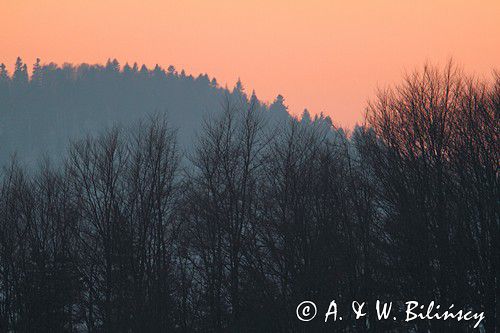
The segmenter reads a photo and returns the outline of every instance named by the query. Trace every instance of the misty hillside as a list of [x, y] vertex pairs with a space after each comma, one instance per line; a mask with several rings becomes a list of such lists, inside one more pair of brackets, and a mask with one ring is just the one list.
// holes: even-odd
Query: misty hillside
[[[28, 73], [27, 65], [18, 57], [13, 73], [9, 73], [4, 64], [0, 64], [0, 164], [4, 164], [7, 159], [15, 152], [19, 160], [30, 163], [35, 162], [43, 155], [58, 156], [65, 150], [70, 139], [75, 139], [104, 130], [115, 125], [128, 126], [151, 115], [166, 113], [170, 125], [178, 130], [179, 143], [184, 147], [192, 141], [207, 114], [220, 111], [224, 103], [229, 102], [238, 108], [246, 108], [251, 104], [256, 108], [268, 113], [271, 118], [285, 120], [290, 117], [282, 96], [278, 95], [270, 106], [258, 100], [255, 94], [248, 95], [240, 81], [231, 89], [221, 87], [216, 80], [205, 74], [197, 77], [178, 71], [171, 65], [166, 71], [158, 65], [152, 69], [134, 64], [121, 66], [117, 60], [109, 60], [105, 66], [84, 64], [76, 66], [71, 64], [57, 65], [53, 63], [43, 64], [38, 60], [33, 66], [32, 75]], [[319, 118], [330, 124], [330, 118]], [[309, 119], [309, 114], [305, 112], [305, 120]]]

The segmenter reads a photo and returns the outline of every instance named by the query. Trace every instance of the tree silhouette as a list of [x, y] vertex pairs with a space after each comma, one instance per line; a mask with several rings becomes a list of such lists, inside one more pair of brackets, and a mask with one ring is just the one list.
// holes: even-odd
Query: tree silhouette
[[[471, 322], [429, 320], [411, 321], [377, 320], [373, 305], [376, 300], [393, 300], [397, 312], [408, 299], [486, 312], [480, 329], [491, 333], [497, 328], [498, 314], [499, 221], [498, 210], [498, 119], [500, 103], [500, 76], [495, 72], [490, 83], [466, 75], [452, 63], [441, 69], [430, 65], [407, 75], [400, 85], [383, 90], [368, 104], [365, 125], [356, 127], [350, 134], [333, 126], [330, 118], [321, 114], [312, 118], [306, 110], [301, 119], [290, 117], [281, 95], [268, 107], [259, 102], [254, 92], [249, 100], [238, 86], [232, 92], [212, 85], [207, 75], [193, 77], [162, 70], [123, 66], [111, 59], [106, 66], [36, 65], [36, 72], [23, 90], [1, 65], [4, 81], [0, 96], [7, 96], [0, 136], [15, 140], [9, 127], [34, 119], [27, 136], [35, 134], [45, 143], [42, 131], [53, 123], [82, 125], [121, 119], [126, 125], [97, 130], [70, 142], [65, 154], [55, 160], [43, 159], [36, 167], [11, 159], [0, 174], [0, 330], [10, 332], [293, 332], [297, 331], [384, 332], [474, 332]], [[181, 146], [171, 118], [161, 112], [144, 120], [129, 113], [162, 101], [164, 90], [170, 99], [178, 95], [193, 109], [206, 99], [221, 97], [199, 127], [194, 142]], [[334, 298], [341, 309], [349, 309], [351, 300], [368, 301], [367, 318], [358, 321], [346, 310], [342, 322], [299, 321], [294, 313], [297, 305], [308, 298], [324, 310]], [[99, 110], [110, 109], [102, 116], [86, 104], [91, 98]], [[24, 77], [25, 66], [19, 58], [16, 79]], [[132, 93], [141, 95], [144, 99], [136, 100]]]

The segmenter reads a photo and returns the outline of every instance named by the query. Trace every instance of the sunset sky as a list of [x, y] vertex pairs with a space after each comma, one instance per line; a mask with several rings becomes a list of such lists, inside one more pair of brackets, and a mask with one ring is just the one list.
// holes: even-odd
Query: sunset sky
[[165, 67], [171, 64], [194, 75], [203, 72], [230, 86], [240, 77], [249, 93], [254, 88], [260, 99], [271, 102], [278, 93], [284, 95], [292, 113], [299, 114], [306, 107], [313, 113], [322, 111], [332, 117], [335, 123], [349, 127], [361, 121], [365, 104], [377, 87], [397, 82], [403, 73], [422, 65], [425, 61], [441, 64], [451, 57], [467, 71], [488, 78], [492, 68], [500, 68], [500, 0], [461, 0], [381, 1], [295, 0], [180, 0], [176, 1], [156, 0], [2, 0], [0, 19], [0, 62], [6, 63], [10, 70], [18, 55], [31, 65], [38, 56], [43, 62], [102, 63], [112, 56], [122, 63], [135, 61], [152, 66], [157, 63]]

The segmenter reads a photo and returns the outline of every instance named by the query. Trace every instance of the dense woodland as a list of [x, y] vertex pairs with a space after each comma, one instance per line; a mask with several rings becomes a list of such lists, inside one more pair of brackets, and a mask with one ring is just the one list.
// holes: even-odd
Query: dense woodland
[[[329, 118], [304, 116], [300, 120], [287, 115], [281, 96], [271, 107], [260, 103], [254, 95], [247, 97], [240, 85], [230, 92], [203, 76], [195, 79], [171, 69], [150, 71], [111, 62], [106, 66], [42, 66], [29, 78], [21, 62], [12, 77], [0, 70], [2, 128], [0, 145], [19, 148], [35, 136], [39, 145], [79, 133], [56, 162], [43, 158], [33, 171], [14, 159], [6, 163], [0, 181], [0, 331], [25, 332], [264, 332], [325, 331], [354, 332], [473, 332], [471, 323], [451, 321], [377, 321], [371, 311], [367, 320], [356, 321], [351, 317], [325, 324], [323, 317], [305, 324], [295, 318], [296, 305], [308, 298], [325, 310], [333, 298], [346, 309], [352, 300], [405, 302], [412, 299], [486, 312], [482, 330], [493, 333], [498, 325], [499, 217], [499, 147], [500, 75], [484, 82], [468, 76], [451, 64], [442, 69], [429, 66], [406, 76], [400, 85], [383, 90], [367, 105], [366, 124], [347, 134], [333, 126]], [[192, 105], [181, 111], [144, 117], [158, 100], [172, 98]], [[194, 140], [181, 142], [180, 114], [189, 120], [200, 117]], [[115, 118], [124, 124], [95, 130], [85, 137], [76, 127], [109, 122]], [[210, 116], [182, 113], [192, 107], [202, 106], [206, 99]], [[31, 126], [28, 133], [20, 130], [25, 122]], [[109, 113], [93, 113], [93, 107]]]

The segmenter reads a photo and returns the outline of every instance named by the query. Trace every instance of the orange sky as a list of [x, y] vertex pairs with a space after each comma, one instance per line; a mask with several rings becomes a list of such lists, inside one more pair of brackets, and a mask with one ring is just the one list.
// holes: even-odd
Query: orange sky
[[104, 62], [110, 57], [117, 57], [122, 63], [135, 61], [149, 65], [159, 64], [165, 67], [171, 64], [192, 74], [206, 73], [231, 86], [240, 76], [248, 91], [255, 89], [259, 98], [270, 101], [279, 93], [283, 94], [292, 113], [299, 114], [306, 106], [311, 111], [329, 114], [338, 125], [351, 126], [362, 119], [365, 103], [377, 87], [398, 81], [405, 70], [410, 70], [428, 61], [442, 64], [451, 56], [469, 72], [488, 77], [493, 67], [500, 68], [500, 0], [364, 0], [141, 0], [2, 0], [0, 18], [0, 60], [11, 67], [18, 55], [31, 64], [37, 56], [44, 62]]

